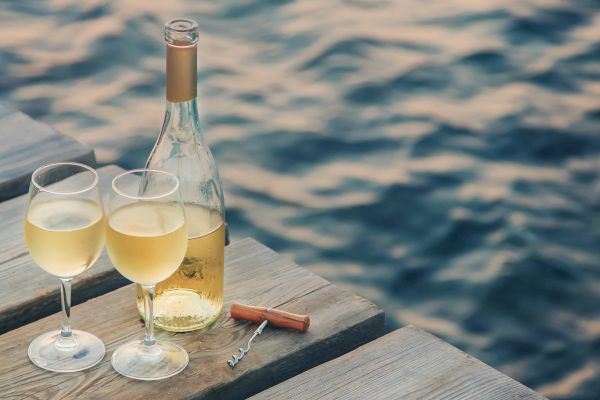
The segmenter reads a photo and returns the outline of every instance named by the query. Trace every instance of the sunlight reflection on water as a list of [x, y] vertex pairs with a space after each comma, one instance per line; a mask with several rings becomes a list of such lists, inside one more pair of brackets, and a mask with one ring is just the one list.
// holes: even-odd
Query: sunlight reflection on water
[[99, 161], [129, 168], [142, 165], [162, 123], [164, 64], [162, 24], [170, 18], [186, 15], [200, 22], [200, 114], [224, 181], [229, 222], [235, 239], [251, 235], [328, 279], [378, 303], [386, 310], [389, 329], [411, 323], [427, 329], [552, 398], [593, 399], [600, 391], [598, 355], [600, 310], [599, 240], [600, 180], [598, 175], [600, 100], [600, 15], [598, 3], [549, 1], [301, 1], [250, 0], [241, 2], [189, 1], [24, 1], [4, 3], [0, 8], [0, 92], [2, 100], [95, 147]]

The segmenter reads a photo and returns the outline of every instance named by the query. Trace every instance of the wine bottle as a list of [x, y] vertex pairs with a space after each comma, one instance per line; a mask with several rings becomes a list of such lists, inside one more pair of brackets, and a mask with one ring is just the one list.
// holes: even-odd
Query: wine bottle
[[[222, 188], [215, 162], [201, 132], [197, 107], [197, 54], [198, 26], [195, 21], [188, 19], [175, 19], [168, 22], [165, 27], [166, 55], [166, 109], [162, 129], [146, 164], [146, 168], [157, 169], [172, 173], [179, 178], [181, 195], [185, 208], [188, 231], [188, 247], [184, 260], [173, 275], [156, 285], [154, 305], [155, 327], [171, 331], [189, 331], [204, 328], [216, 320], [222, 311], [223, 297], [225, 227], [224, 205]], [[138, 309], [143, 316], [142, 290], [138, 286], [137, 301]]]

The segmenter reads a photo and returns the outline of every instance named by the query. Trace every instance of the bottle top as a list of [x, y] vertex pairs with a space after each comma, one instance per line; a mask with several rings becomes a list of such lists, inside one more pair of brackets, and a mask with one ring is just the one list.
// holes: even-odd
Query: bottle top
[[176, 18], [167, 22], [165, 26], [165, 39], [168, 45], [182, 47], [195, 46], [198, 40], [198, 25], [194, 20], [185, 18]]
[[196, 98], [197, 92], [197, 59], [198, 24], [190, 19], [178, 18], [170, 21], [165, 25], [166, 55], [166, 96], [168, 101], [173, 102], [186, 102]]

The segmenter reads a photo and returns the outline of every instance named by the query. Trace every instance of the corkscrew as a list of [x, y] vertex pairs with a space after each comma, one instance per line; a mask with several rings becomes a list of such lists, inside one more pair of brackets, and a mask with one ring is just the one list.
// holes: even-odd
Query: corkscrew
[[304, 332], [309, 328], [310, 323], [310, 319], [308, 315], [302, 315], [294, 314], [276, 309], [244, 305], [237, 303], [233, 303], [230, 307], [230, 314], [232, 318], [247, 320], [261, 323], [247, 342], [246, 348], [239, 347], [240, 355], [232, 355], [232, 360], [227, 360], [227, 364], [233, 369], [250, 350], [253, 340], [262, 333], [269, 322], [274, 326], [295, 329]]

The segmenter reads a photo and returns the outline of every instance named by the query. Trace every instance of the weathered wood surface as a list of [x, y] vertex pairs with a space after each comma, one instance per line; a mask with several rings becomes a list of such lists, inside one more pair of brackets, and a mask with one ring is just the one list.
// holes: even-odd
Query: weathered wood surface
[[411, 325], [388, 334], [336, 359], [309, 370], [252, 397], [253, 400], [277, 399], [397, 399], [434, 400], [450, 399], [475, 400], [543, 399], [544, 397], [471, 356], [430, 334]]
[[[41, 269], [30, 257], [24, 242], [23, 227], [28, 199], [28, 195], [23, 195], [16, 198], [0, 203], [0, 334], [56, 312], [60, 310], [60, 292], [58, 280]], [[130, 283], [114, 269], [104, 251], [100, 258], [91, 268], [74, 279], [72, 299], [74, 304], [110, 291]], [[124, 170], [116, 166], [108, 166], [98, 169], [100, 188], [105, 197], [108, 194], [112, 178]]]
[[14, 197], [27, 191], [31, 174], [37, 167], [47, 163], [59, 161], [78, 161], [91, 165], [95, 165], [95, 156], [91, 148], [71, 138], [61, 134], [49, 126], [34, 120], [22, 113], [0, 104], [0, 135], [2, 142], [0, 146], [0, 201]]
[[225, 311], [233, 301], [256, 305], [276, 307], [292, 312], [311, 315], [311, 326], [306, 333], [269, 327], [254, 341], [252, 349], [233, 370], [225, 363], [248, 339], [258, 325], [231, 319], [225, 312], [210, 330], [176, 334], [157, 330], [157, 336], [171, 340], [183, 346], [190, 354], [189, 366], [181, 373], [165, 381], [145, 382], [130, 380], [117, 374], [110, 365], [110, 358], [117, 347], [126, 342], [143, 336], [142, 327], [134, 302], [134, 286], [130, 285], [76, 306], [73, 310], [74, 328], [86, 330], [95, 334], [106, 343], [107, 354], [101, 363], [88, 371], [66, 374], [50, 373], [37, 368], [27, 359], [27, 348], [32, 339], [43, 332], [57, 328], [59, 317], [54, 315], [0, 336], [0, 352], [4, 361], [0, 366], [0, 392], [7, 398], [78, 398], [149, 399], [158, 397], [168, 399], [245, 398], [299, 373], [351, 350], [381, 335], [383, 331], [384, 314], [380, 309], [368, 301], [336, 287], [325, 280], [298, 266], [252, 239], [245, 239], [232, 244], [226, 249], [225, 288]]

